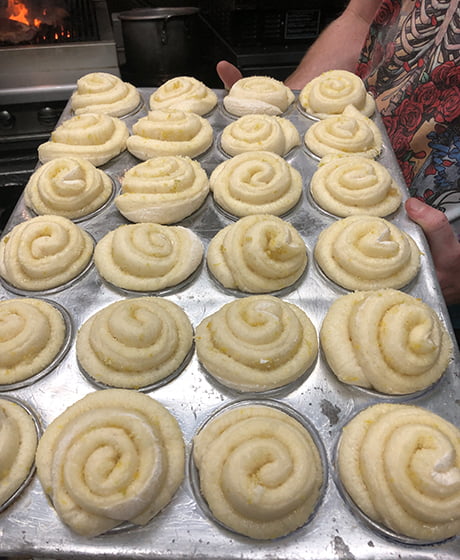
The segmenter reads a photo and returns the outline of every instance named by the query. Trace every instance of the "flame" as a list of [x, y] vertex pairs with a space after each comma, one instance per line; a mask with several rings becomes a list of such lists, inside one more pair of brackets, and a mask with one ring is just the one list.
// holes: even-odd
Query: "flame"
[[29, 12], [27, 5], [19, 0], [8, 0], [7, 13], [9, 19], [14, 20], [29, 26], [33, 26], [38, 28], [42, 22], [40, 19], [36, 18], [32, 19], [32, 17]]

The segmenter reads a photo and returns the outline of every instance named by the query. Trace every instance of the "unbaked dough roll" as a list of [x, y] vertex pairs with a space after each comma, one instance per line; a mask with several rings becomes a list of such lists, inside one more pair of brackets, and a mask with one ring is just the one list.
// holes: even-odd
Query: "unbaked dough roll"
[[257, 539], [272, 539], [286, 535], [305, 524], [311, 516], [320, 497], [324, 475], [321, 457], [315, 442], [307, 429], [287, 413], [270, 406], [262, 405], [246, 405], [225, 411], [209, 421], [194, 438], [193, 457], [199, 472], [200, 489], [214, 517], [225, 526], [241, 534]]
[[94, 256], [96, 268], [103, 278], [112, 284], [124, 289], [136, 291], [156, 291], [175, 286], [186, 280], [197, 268], [202, 260], [204, 250], [201, 241], [193, 231], [180, 226], [167, 226], [150, 223], [122, 225], [106, 234], [96, 245]]
[[98, 210], [109, 198], [113, 189], [112, 180], [106, 173], [96, 167], [88, 161], [81, 158], [66, 157], [54, 159], [40, 166], [31, 176], [26, 186], [24, 193], [26, 205], [38, 214], [55, 214], [71, 219], [78, 219]]
[[251, 76], [242, 78], [235, 82], [223, 100], [223, 104], [226, 110], [230, 113], [237, 116], [242, 116], [248, 114], [255, 114], [280, 115], [287, 110], [294, 101], [295, 97], [292, 91], [280, 81], [268, 76]]
[[163, 298], [149, 297], [142, 297], [118, 301], [102, 309], [85, 321], [78, 333], [76, 347], [78, 361], [88, 375], [97, 381], [109, 386], [135, 389], [152, 385], [162, 380], [180, 368], [192, 347], [193, 341], [193, 328], [185, 312], [176, 304]]
[[54, 306], [42, 300], [30, 298], [0, 300], [0, 384], [12, 384], [29, 378], [42, 371], [52, 363], [62, 348], [66, 337], [66, 326], [61, 312]]
[[381, 163], [372, 159], [360, 156], [351, 156], [343, 157], [334, 155], [323, 157], [311, 179], [310, 188], [313, 197], [319, 206], [325, 210], [339, 217], [345, 217], [350, 215], [363, 214], [384, 217], [396, 211], [401, 205], [402, 195], [400, 189], [390, 173]]
[[196, 347], [198, 358], [210, 374], [226, 386], [239, 391], [252, 391], [257, 392], [273, 389], [290, 383], [306, 372], [317, 356], [318, 346], [316, 330], [306, 313], [298, 307], [273, 296], [258, 295], [239, 299], [226, 304], [213, 314], [205, 318], [196, 328]]
[[140, 105], [141, 101], [140, 95], [136, 87], [129, 83], [124, 81], [117, 76], [103, 72], [95, 72], [84, 75], [77, 80], [77, 87], [70, 99], [70, 106], [77, 116], [84, 113], [103, 113], [115, 117], [121, 117], [133, 111]]
[[151, 95], [149, 99], [150, 110], [175, 110], [191, 112], [201, 115], [208, 113], [217, 105], [217, 96], [213, 91], [203, 83], [195, 78], [188, 76], [179, 76], [170, 79], [157, 88]]
[[13, 286], [22, 290], [39, 291], [51, 289], [62, 285], [74, 279], [89, 265], [93, 252], [93, 241], [89, 234], [68, 219], [60, 216], [50, 215], [44, 215], [35, 217], [17, 225], [5, 236], [0, 240], [0, 275]]
[[126, 389], [107, 389], [90, 393], [69, 407], [47, 427], [39, 443], [36, 456], [37, 474], [44, 490], [49, 496], [61, 520], [75, 532], [86, 537], [91, 537], [103, 533], [125, 521], [140, 525], [146, 524], [169, 503], [184, 478], [185, 455], [183, 437], [177, 422], [171, 413], [159, 403], [145, 394]]
[[129, 134], [126, 124], [118, 118], [103, 114], [89, 113], [75, 116], [65, 121], [52, 132], [50, 140], [42, 144], [38, 148], [39, 161], [43, 163], [56, 158], [67, 157], [78, 157], [86, 159], [95, 166], [101, 166], [109, 161], [126, 149], [126, 144]]
[[352, 155], [374, 158], [380, 154], [383, 143], [381, 132], [376, 124], [369, 118], [363, 115], [352, 105], [348, 105], [342, 113], [314, 123], [305, 133], [304, 140], [307, 147], [312, 153], [321, 158], [329, 154]]
[[460, 534], [460, 432], [458, 428], [433, 412], [414, 406], [384, 403], [369, 407], [353, 418], [343, 430], [338, 449], [338, 465], [340, 478], [346, 490], [358, 507], [371, 519], [400, 535], [424, 541], [439, 541]]
[[33, 467], [38, 438], [36, 425], [31, 415], [23, 406], [9, 399], [0, 398], [0, 440], [1, 458], [0, 481], [0, 509], [21, 487], [26, 480]]
[[289, 223], [275, 216], [259, 214], [245, 217], [219, 231], [209, 243], [207, 255], [207, 262], [209, 270], [224, 287], [251, 293], [264, 293], [277, 291], [290, 286], [300, 278], [307, 266], [307, 253], [305, 243], [295, 228]]
[[302, 177], [298, 171], [280, 156], [272, 152], [264, 151], [255, 151], [240, 154], [219, 164], [212, 172], [210, 178], [210, 185], [215, 201], [225, 210], [235, 216], [240, 217], [253, 214], [267, 214], [282, 215], [291, 209], [299, 200], [302, 193]]
[[201, 166], [199, 162], [184, 156], [160, 156], [148, 160], [129, 169], [122, 178], [122, 194], [115, 199], [115, 204], [122, 215], [133, 222], [152, 222], [162, 224], [170, 224], [178, 222], [191, 214], [202, 205], [209, 191], [209, 182], [206, 172]]
[[380, 217], [366, 216], [350, 216], [334, 223], [320, 233], [314, 252], [315, 258], [321, 269], [332, 281], [349, 290], [372, 290], [382, 288], [401, 288], [406, 285], [417, 275], [420, 265], [420, 251], [412, 237], [392, 223]]
[[221, 136], [221, 145], [223, 150], [231, 156], [234, 156], [247, 151], [270, 151], [282, 156], [286, 155], [291, 149], [300, 144], [300, 136], [294, 124], [286, 118], [268, 115], [258, 114], [251, 114], [242, 116], [225, 127]]
[[144, 160], [158, 156], [173, 156], [178, 155], [196, 157], [203, 153], [213, 144], [213, 131], [210, 123], [202, 117], [194, 113], [176, 110], [157, 110], [149, 111], [147, 116], [139, 119], [133, 126], [133, 135], [128, 138], [127, 145], [129, 152], [139, 159]]
[[329, 70], [318, 76], [306, 84], [299, 94], [299, 101], [304, 110], [313, 116], [322, 119], [342, 113], [346, 106], [352, 105], [364, 115], [370, 117], [375, 111], [375, 100], [366, 90], [362, 79], [354, 73], [344, 70]]
[[452, 342], [447, 330], [433, 310], [429, 306], [418, 299], [405, 293], [391, 289], [373, 291], [357, 292], [340, 297], [332, 303], [324, 319], [320, 333], [321, 344], [328, 364], [340, 380], [346, 383], [374, 389], [386, 394], [408, 394], [424, 389], [438, 380], [446, 369], [452, 357]]

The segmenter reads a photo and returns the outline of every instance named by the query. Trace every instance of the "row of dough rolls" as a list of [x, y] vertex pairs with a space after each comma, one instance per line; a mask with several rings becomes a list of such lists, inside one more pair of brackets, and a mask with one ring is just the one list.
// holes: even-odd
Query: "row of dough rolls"
[[[321, 119], [340, 114], [349, 104], [355, 107], [364, 115], [369, 117], [375, 112], [375, 103], [371, 95], [366, 92], [362, 80], [353, 73], [342, 70], [331, 70], [310, 81], [300, 92], [298, 97], [300, 107], [309, 115]], [[75, 114], [98, 113], [119, 117], [132, 113], [142, 105], [143, 101], [136, 87], [114, 75], [103, 72], [95, 72], [83, 76], [77, 81], [76, 88], [70, 99], [71, 108]], [[295, 100], [295, 94], [281, 82], [268, 76], [257, 75], [240, 79], [232, 86], [223, 100], [224, 107], [230, 114], [238, 117], [247, 114], [259, 114], [280, 115], [286, 112]], [[176, 109], [204, 115], [212, 111], [218, 103], [216, 94], [201, 81], [190, 76], [178, 76], [168, 80], [154, 91], [148, 99], [149, 109]]]
[[[234, 217], [265, 213], [281, 216], [292, 210], [300, 200], [303, 188], [303, 179], [297, 168], [272, 151], [257, 150], [239, 154], [216, 165], [209, 176], [199, 162], [187, 156], [170, 155], [153, 157], [126, 170], [120, 179], [122, 192], [115, 197], [115, 204], [122, 215], [132, 222], [153, 222], [163, 224], [177, 223], [189, 216], [203, 205], [210, 190], [217, 206]], [[322, 209], [336, 216], [365, 215], [384, 217], [397, 211], [402, 201], [401, 190], [387, 169], [380, 162], [359, 156], [326, 156], [311, 177], [310, 188], [313, 199]], [[110, 175], [80, 157], [59, 157], [42, 165], [32, 174], [25, 189], [25, 204], [36, 214], [55, 214], [74, 220], [89, 217], [108, 203], [114, 193], [114, 183]]]
[[[51, 214], [37, 216], [15, 226], [0, 242], [0, 276], [12, 286], [24, 291], [44, 291], [62, 286], [76, 278], [87, 269], [93, 256], [97, 270], [106, 281], [122, 289], [137, 291], [157, 291], [176, 286], [187, 280], [198, 269], [204, 254], [203, 242], [191, 228], [163, 225], [150, 222], [121, 225], [105, 234], [96, 244], [87, 232], [67, 218]], [[265, 293], [274, 292], [290, 287], [301, 278], [306, 269], [308, 258], [305, 242], [299, 232], [286, 220], [271, 214], [256, 214], [243, 217], [218, 231], [209, 244], [206, 257], [209, 271], [219, 284], [226, 288], [248, 293]], [[347, 216], [321, 231], [314, 249], [315, 262], [332, 282], [348, 290], [364, 290], [384, 288], [400, 289], [410, 283], [417, 275], [421, 264], [421, 252], [413, 238], [387, 219], [371, 216]]]
[[[80, 325], [76, 338], [76, 356], [81, 370], [95, 385], [136, 389], [154, 388], [178, 375], [187, 364], [195, 346], [198, 359], [205, 371], [221, 384], [239, 392], [264, 392], [287, 386], [304, 377], [316, 361], [318, 350], [318, 333], [308, 314], [299, 306], [268, 294], [241, 297], [227, 303], [205, 317], [194, 329], [187, 314], [178, 304], [160, 297], [148, 296], [123, 299], [103, 307]], [[377, 395], [409, 395], [430, 388], [440, 379], [452, 360], [453, 344], [446, 327], [432, 308], [415, 297], [394, 289], [356, 292], [338, 297], [330, 306], [320, 328], [319, 338], [326, 363], [341, 382], [375, 391]], [[69, 322], [63, 315], [63, 310], [42, 299], [21, 298], [0, 301], [0, 385], [7, 387], [49, 372], [63, 355], [70, 342]]]
[[[144, 526], [171, 502], [185, 478], [185, 446], [183, 434], [173, 414], [149, 395], [125, 389], [104, 389], [88, 394], [70, 406], [50, 423], [41, 435], [29, 411], [17, 402], [0, 398], [0, 439], [5, 455], [1, 479], [0, 507], [5, 508], [23, 489], [32, 470], [35, 457], [38, 478], [62, 522], [79, 535], [92, 538], [124, 523]], [[308, 523], [319, 506], [327, 480], [326, 456], [314, 427], [285, 406], [267, 401], [244, 401], [226, 407], [211, 416], [193, 437], [193, 464], [192, 485], [197, 499], [207, 514], [228, 529], [253, 539], [268, 540], [285, 536]], [[427, 409], [414, 405], [382, 403], [362, 409], [346, 423], [341, 431], [336, 452], [337, 484], [353, 502], [359, 512], [395, 538], [412, 542], [439, 542], [460, 534], [460, 432], [453, 424]]]

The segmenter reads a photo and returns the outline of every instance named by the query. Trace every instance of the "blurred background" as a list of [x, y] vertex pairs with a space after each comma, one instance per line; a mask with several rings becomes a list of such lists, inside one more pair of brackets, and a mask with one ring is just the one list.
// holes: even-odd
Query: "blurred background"
[[90, 72], [110, 72], [139, 87], [156, 87], [176, 75], [192, 75], [214, 89], [223, 87], [215, 71], [216, 62], [224, 58], [238, 66], [244, 75], [267, 75], [283, 80], [294, 70], [306, 50], [325, 26], [341, 12], [346, 4], [346, 0], [202, 0], [191, 3], [185, 2], [142, 0], [0, 0], [0, 235], [26, 183], [37, 164], [37, 147], [48, 138], [56, 124], [76, 84], [78, 78]]

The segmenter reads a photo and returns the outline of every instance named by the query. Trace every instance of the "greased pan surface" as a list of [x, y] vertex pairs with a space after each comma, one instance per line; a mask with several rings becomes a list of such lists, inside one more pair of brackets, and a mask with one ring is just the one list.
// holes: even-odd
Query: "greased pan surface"
[[[144, 527], [125, 527], [91, 539], [76, 536], [60, 521], [46, 497], [35, 474], [17, 499], [0, 514], [0, 555], [58, 558], [150, 558], [248, 559], [275, 558], [282, 560], [390, 559], [399, 558], [453, 560], [459, 557], [460, 537], [434, 545], [410, 544], [393, 539], [362, 519], [343, 497], [335, 480], [334, 450], [342, 426], [364, 407], [383, 401], [411, 403], [434, 411], [458, 426], [460, 422], [459, 352], [455, 343], [454, 358], [440, 381], [431, 389], [414, 397], [386, 398], [339, 382], [329, 369], [321, 352], [309, 376], [293, 386], [256, 398], [262, 400], [269, 398], [282, 407], [290, 407], [312, 427], [324, 451], [327, 473], [323, 496], [311, 520], [303, 527], [285, 537], [271, 541], [258, 542], [230, 532], [209, 518], [202, 503], [194, 491], [196, 473], [189, 467], [182, 485], [170, 504]], [[70, 316], [70, 347], [53, 370], [28, 385], [3, 390], [0, 395], [20, 401], [33, 411], [43, 429], [66, 408], [88, 393], [99, 389], [84, 377], [77, 364], [74, 339], [81, 324], [97, 311], [115, 301], [132, 296], [105, 283], [92, 265], [83, 277], [64, 289], [45, 294], [30, 294], [58, 303]], [[319, 162], [306, 151], [303, 142], [284, 158], [302, 173], [304, 188], [300, 203], [283, 218], [297, 229], [306, 243], [309, 260], [306, 272], [300, 282], [279, 297], [304, 309], [318, 331], [331, 302], [346, 292], [326, 279], [314, 264], [313, 251], [319, 232], [337, 219], [318, 209], [309, 192], [309, 181]], [[176, 417], [184, 435], [187, 455], [191, 453], [193, 436], [203, 423], [219, 408], [252, 396], [238, 394], [219, 386], [203, 371], [194, 353], [184, 370], [169, 382], [148, 392]], [[211, 277], [204, 263], [189, 283], [161, 295], [183, 307], [194, 327], [204, 318], [238, 296], [220, 288]], [[412, 236], [423, 252], [421, 269], [416, 279], [403, 290], [430, 304], [445, 322], [452, 336], [453, 332], [436, 279], [426, 241], [420, 229], [408, 219], [402, 208], [388, 219]], [[202, 239], [205, 249], [216, 232], [234, 221], [217, 208], [210, 194], [202, 208], [179, 224], [192, 229]], [[220, 133], [233, 119], [222, 107], [223, 90], [217, 90], [219, 105], [206, 117], [214, 129], [214, 144], [206, 153], [197, 158], [209, 175], [216, 165], [227, 158], [219, 148]], [[109, 231], [127, 222], [116, 209], [112, 199], [100, 212], [77, 223], [97, 241]], [[102, 167], [112, 178], [118, 194], [123, 173], [140, 161], [125, 152]], [[407, 198], [403, 179], [378, 114], [375, 118], [384, 138], [384, 147], [379, 160], [389, 169]], [[313, 121], [302, 114], [294, 104], [284, 116], [294, 123], [302, 137]], [[21, 198], [5, 230], [5, 235], [15, 225], [33, 216]], [[136, 113], [123, 119], [131, 130], [132, 124], [147, 113], [151, 89], [140, 88], [145, 103]], [[7, 286], [0, 284], [1, 300], [19, 296]], [[59, 122], [73, 115], [67, 106]]]

